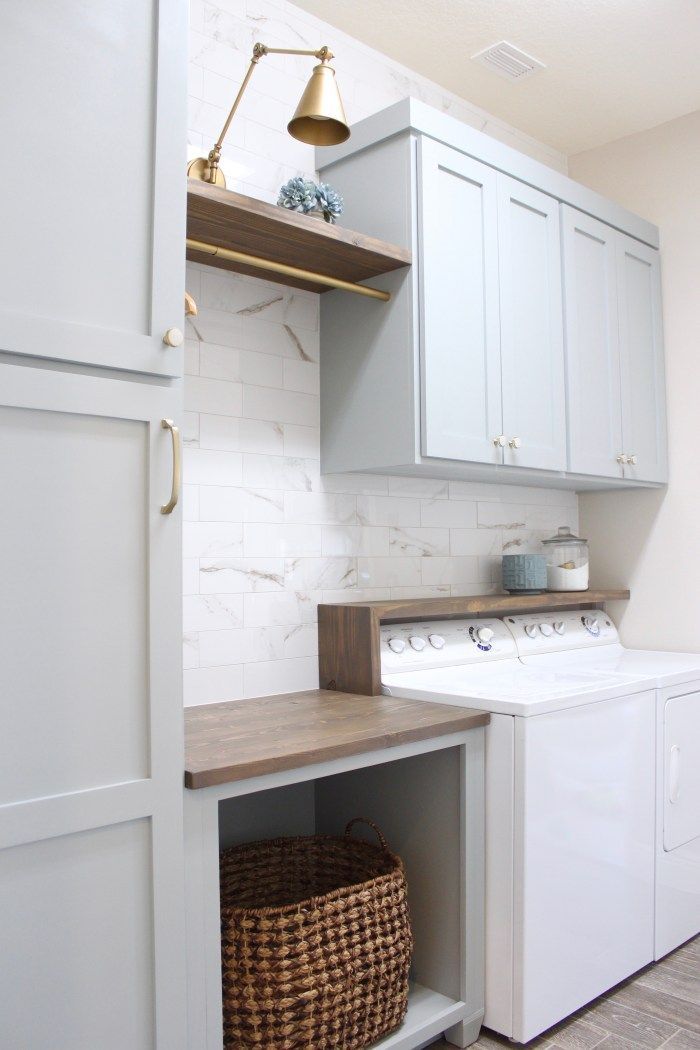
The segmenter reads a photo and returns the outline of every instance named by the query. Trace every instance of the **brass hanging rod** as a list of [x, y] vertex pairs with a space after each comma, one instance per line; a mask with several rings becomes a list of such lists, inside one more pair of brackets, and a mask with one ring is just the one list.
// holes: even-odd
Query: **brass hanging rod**
[[389, 301], [391, 297], [389, 292], [292, 266], [234, 250], [187, 238], [186, 243], [188, 249], [237, 262], [249, 266], [281, 274], [301, 280], [311, 282], [354, 293], [385, 302]]

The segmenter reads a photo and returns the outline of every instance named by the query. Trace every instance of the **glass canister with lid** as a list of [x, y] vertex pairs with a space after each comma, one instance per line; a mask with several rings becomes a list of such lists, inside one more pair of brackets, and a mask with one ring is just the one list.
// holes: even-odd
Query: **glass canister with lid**
[[569, 527], [560, 527], [556, 535], [542, 541], [547, 561], [547, 590], [555, 592], [560, 591], [586, 591], [589, 585], [589, 554], [588, 541], [572, 534]]

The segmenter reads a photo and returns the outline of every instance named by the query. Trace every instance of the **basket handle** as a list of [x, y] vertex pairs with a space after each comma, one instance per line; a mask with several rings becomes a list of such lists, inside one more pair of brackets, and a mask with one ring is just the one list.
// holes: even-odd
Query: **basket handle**
[[375, 822], [365, 817], [357, 817], [350, 820], [347, 824], [345, 830], [345, 836], [349, 836], [351, 830], [356, 823], [363, 823], [372, 828], [377, 835], [382, 849], [389, 851], [388, 850], [388, 845], [383, 834]]

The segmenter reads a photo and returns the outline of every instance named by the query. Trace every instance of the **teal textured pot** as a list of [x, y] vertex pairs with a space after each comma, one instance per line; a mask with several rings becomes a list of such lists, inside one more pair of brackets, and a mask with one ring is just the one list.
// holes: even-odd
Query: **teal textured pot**
[[546, 590], [547, 584], [547, 574], [546, 559], [543, 555], [523, 554], [515, 554], [502, 556], [502, 575], [504, 589], [512, 593], [540, 593]]

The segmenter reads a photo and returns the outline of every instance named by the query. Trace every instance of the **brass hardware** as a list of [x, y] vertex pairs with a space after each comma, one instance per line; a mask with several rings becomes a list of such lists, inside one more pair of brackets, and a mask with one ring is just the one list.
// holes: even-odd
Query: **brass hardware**
[[171, 419], [162, 419], [161, 424], [162, 428], [171, 431], [172, 443], [173, 466], [171, 496], [168, 502], [160, 508], [162, 514], [171, 514], [178, 502], [181, 485], [181, 449], [180, 444], [179, 429]]
[[185, 302], [185, 316], [198, 316], [198, 310], [197, 305], [193, 297], [187, 292], [185, 292], [184, 300]]
[[186, 243], [188, 249], [227, 259], [265, 270], [347, 291], [386, 302], [392, 297], [389, 292], [362, 285], [277, 262], [234, 250], [187, 238]]
[[183, 344], [184, 334], [177, 326], [169, 329], [164, 333], [163, 340], [164, 344], [171, 347], [178, 347]]
[[303, 93], [294, 115], [287, 128], [289, 134], [303, 142], [315, 145], [333, 145], [346, 141], [350, 134], [346, 116], [335, 79], [335, 71], [327, 64], [335, 56], [326, 45], [317, 50], [305, 50], [269, 47], [260, 43], [255, 43], [250, 64], [219, 137], [206, 158], [196, 158], [189, 163], [187, 171], [189, 176], [225, 188], [226, 184], [225, 178], [219, 167], [222, 145], [255, 68], [260, 59], [269, 54], [297, 55], [315, 57], [322, 63], [314, 67], [311, 77]]

